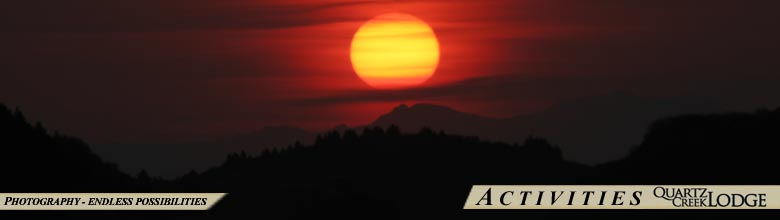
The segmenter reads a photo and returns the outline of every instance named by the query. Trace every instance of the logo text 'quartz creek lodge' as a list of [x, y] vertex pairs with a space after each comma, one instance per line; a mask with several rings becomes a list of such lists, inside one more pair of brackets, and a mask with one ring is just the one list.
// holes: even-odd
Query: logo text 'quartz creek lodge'
[[653, 195], [658, 198], [662, 198], [671, 201], [675, 207], [740, 207], [744, 206], [751, 207], [766, 207], [766, 193], [750, 193], [746, 194], [734, 193], [716, 193], [705, 187], [695, 188], [668, 188], [659, 186], [653, 189]]

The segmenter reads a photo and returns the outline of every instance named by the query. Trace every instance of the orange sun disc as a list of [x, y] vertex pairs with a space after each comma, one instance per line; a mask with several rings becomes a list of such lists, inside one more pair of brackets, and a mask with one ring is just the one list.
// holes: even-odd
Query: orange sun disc
[[411, 15], [398, 13], [390, 13], [377, 16], [363, 24], [354, 35], [351, 45], [350, 56], [353, 68], [359, 77], [370, 86], [381, 89], [391, 89], [409, 87], [419, 85], [429, 79], [434, 73], [438, 65], [440, 56], [439, 43], [435, 34], [430, 26], [423, 21]]

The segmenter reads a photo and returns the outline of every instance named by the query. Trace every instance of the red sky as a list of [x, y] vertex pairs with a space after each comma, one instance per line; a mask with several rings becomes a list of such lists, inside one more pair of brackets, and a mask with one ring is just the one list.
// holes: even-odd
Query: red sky
[[[609, 0], [594, 1], [534, 0], [327, 1], [235, 0], [151, 0], [129, 1], [76, 0], [72, 1], [39, 0], [10, 2], [0, 10], [2, 27], [0, 62], [0, 102], [16, 106], [55, 129], [99, 143], [120, 142], [170, 142], [251, 132], [265, 126], [290, 125], [318, 131], [341, 124], [358, 125], [367, 123], [401, 103], [430, 102], [488, 116], [505, 117], [539, 111], [561, 100], [622, 90], [652, 96], [696, 96], [714, 100], [727, 108], [739, 110], [777, 105], [771, 94], [778, 93], [778, 41], [780, 37], [776, 1], [752, 1], [745, 3], [722, 0], [637, 1]], [[433, 78], [419, 88], [397, 91], [378, 91], [364, 84], [351, 70], [348, 53], [351, 36], [364, 21], [384, 12], [410, 13], [428, 22], [439, 37], [442, 53], [440, 66]]]

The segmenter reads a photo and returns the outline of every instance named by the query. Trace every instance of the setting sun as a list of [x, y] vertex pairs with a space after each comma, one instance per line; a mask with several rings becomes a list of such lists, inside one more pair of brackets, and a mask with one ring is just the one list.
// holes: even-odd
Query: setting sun
[[350, 55], [353, 67], [358, 76], [366, 83], [374, 88], [388, 89], [408, 87], [418, 85], [429, 79], [434, 73], [438, 65], [440, 53], [438, 40], [431, 27], [423, 21], [411, 15], [398, 13], [391, 13], [377, 16], [363, 24], [355, 34], [352, 41]]

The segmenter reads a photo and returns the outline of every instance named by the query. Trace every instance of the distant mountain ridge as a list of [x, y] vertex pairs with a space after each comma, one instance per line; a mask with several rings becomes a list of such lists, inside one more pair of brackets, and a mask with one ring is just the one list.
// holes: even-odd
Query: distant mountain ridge
[[[539, 136], [554, 140], [561, 148], [565, 159], [593, 165], [617, 159], [627, 155], [631, 147], [639, 143], [649, 124], [655, 119], [676, 114], [717, 112], [718, 108], [706, 101], [692, 98], [668, 99], [648, 98], [625, 92], [615, 92], [604, 95], [588, 97], [565, 101], [537, 113], [506, 118], [494, 118], [463, 112], [444, 106], [422, 103], [411, 105], [401, 104], [368, 124], [355, 126], [339, 125], [330, 130], [343, 131], [349, 129], [361, 130], [366, 127], [398, 125], [405, 133], [417, 133], [423, 126], [453, 134], [477, 136], [484, 139], [509, 143], [522, 142], [529, 136]], [[205, 142], [185, 144], [125, 144], [97, 145], [94, 150], [107, 159], [123, 164], [123, 170], [134, 173], [144, 168], [149, 169], [151, 174], [172, 177], [181, 175], [191, 170], [203, 170], [216, 164], [223, 159], [221, 155], [233, 152], [245, 151], [250, 154], [258, 154], [266, 149], [283, 148], [298, 142], [305, 144], [312, 143], [318, 133], [289, 126], [265, 127], [256, 132]]]
[[427, 127], [444, 130], [451, 133], [464, 134], [470, 134], [479, 133], [480, 129], [490, 128], [498, 126], [502, 126], [502, 119], [496, 119], [458, 111], [448, 107], [424, 103], [420, 103], [409, 107], [405, 104], [401, 104], [390, 112], [379, 117], [368, 125], [384, 127], [395, 124], [408, 132], [416, 132], [422, 128]]
[[435, 130], [443, 130], [449, 133], [478, 136], [486, 139], [511, 143], [523, 141], [529, 135], [540, 136], [555, 140], [563, 150], [564, 158], [589, 164], [597, 164], [617, 159], [626, 155], [632, 146], [638, 144], [648, 125], [655, 119], [676, 114], [716, 112], [718, 108], [706, 101], [692, 98], [666, 99], [648, 98], [624, 92], [614, 92], [601, 96], [586, 97], [562, 102], [538, 113], [517, 116], [503, 119], [486, 117], [457, 111], [448, 107], [428, 104], [417, 104], [410, 107], [402, 104], [370, 124], [370, 126], [382, 126], [397, 125], [408, 132], [415, 132], [424, 127], [429, 127]]

